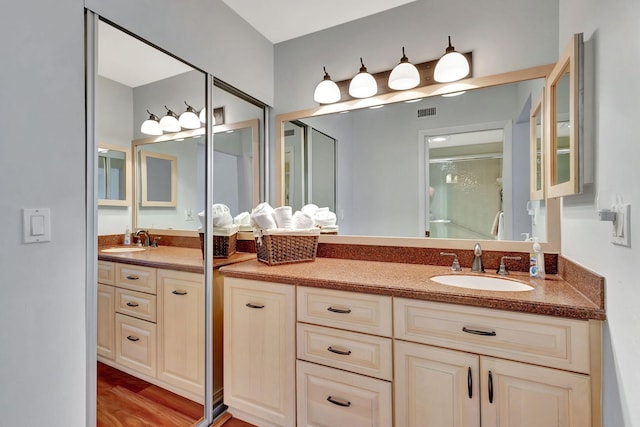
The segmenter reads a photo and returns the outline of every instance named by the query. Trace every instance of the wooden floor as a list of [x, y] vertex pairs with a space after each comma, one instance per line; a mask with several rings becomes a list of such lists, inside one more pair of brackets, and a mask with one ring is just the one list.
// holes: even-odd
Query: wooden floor
[[[203, 417], [204, 409], [201, 405], [103, 364], [98, 362], [97, 371], [97, 427], [131, 427], [135, 426], [164, 427], [190, 427]], [[226, 423], [224, 427], [243, 427], [248, 424], [236, 424]]]

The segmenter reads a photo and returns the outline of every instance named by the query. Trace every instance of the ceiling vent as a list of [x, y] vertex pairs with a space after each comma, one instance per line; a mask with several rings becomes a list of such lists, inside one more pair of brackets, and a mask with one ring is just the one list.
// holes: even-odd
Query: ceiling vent
[[437, 108], [435, 107], [428, 107], [424, 108], [421, 108], [417, 110], [417, 118], [429, 118], [438, 117]]
[[284, 131], [284, 135], [285, 137], [290, 136], [294, 136], [295, 134], [295, 129], [289, 129]]

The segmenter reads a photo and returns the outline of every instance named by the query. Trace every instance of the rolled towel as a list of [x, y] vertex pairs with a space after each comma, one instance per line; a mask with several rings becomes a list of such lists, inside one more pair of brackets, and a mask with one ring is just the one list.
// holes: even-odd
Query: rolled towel
[[318, 210], [318, 206], [314, 204], [306, 204], [308, 205], [303, 206], [301, 210], [303, 212], [309, 214], [312, 218], [314, 217], [317, 210]]
[[335, 226], [337, 220], [336, 217], [336, 213], [332, 212], [327, 208], [321, 208], [316, 212], [315, 217], [315, 222], [317, 226], [324, 227]]
[[290, 229], [293, 228], [292, 214], [292, 210], [291, 206], [283, 206], [275, 208], [275, 218], [278, 228]]
[[234, 217], [234, 224], [235, 224], [239, 226], [250, 226], [251, 224], [250, 214], [247, 212], [243, 212]]
[[253, 224], [258, 228], [265, 230], [269, 230], [277, 228], [277, 225], [273, 214], [269, 213], [258, 213], [256, 214], [252, 214], [251, 217]]
[[293, 228], [302, 230], [303, 229], [310, 229], [315, 226], [315, 222], [313, 218], [309, 214], [302, 211], [296, 211], [293, 217]]
[[269, 213], [274, 214], [274, 210], [267, 202], [263, 202], [259, 204], [252, 210], [251, 214], [265, 213]]
[[233, 224], [233, 217], [231, 216], [229, 208], [223, 204], [214, 204], [212, 207], [212, 218], [213, 226], [219, 228], [229, 226]]

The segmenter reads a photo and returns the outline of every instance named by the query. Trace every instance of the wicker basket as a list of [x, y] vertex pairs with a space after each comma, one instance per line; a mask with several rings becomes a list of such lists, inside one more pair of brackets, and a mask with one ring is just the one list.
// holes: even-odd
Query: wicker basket
[[[237, 245], [237, 232], [228, 236], [220, 236], [214, 234], [213, 239], [213, 258], [226, 258], [235, 253]], [[204, 259], [204, 246], [205, 242], [204, 237], [204, 233], [199, 233], [200, 237], [201, 248], [203, 257]]]
[[319, 229], [317, 233], [301, 233], [271, 234], [266, 232], [261, 236], [256, 236], [256, 251], [258, 261], [263, 262], [269, 265], [275, 265], [314, 261], [316, 256], [319, 236]]

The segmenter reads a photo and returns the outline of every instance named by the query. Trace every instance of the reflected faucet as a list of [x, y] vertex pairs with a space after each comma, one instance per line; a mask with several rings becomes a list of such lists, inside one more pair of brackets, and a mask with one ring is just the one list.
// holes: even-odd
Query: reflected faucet
[[[142, 229], [135, 231], [134, 235], [138, 240], [138, 246], [141, 247], [141, 246], [148, 247], [150, 246], [151, 237], [148, 231], [143, 229]], [[145, 236], [144, 243], [142, 241], [142, 237], [141, 239], [140, 235], [144, 235]]]
[[485, 272], [481, 256], [482, 255], [482, 251], [481, 247], [479, 243], [474, 244], [474, 259], [472, 265], [471, 271], [474, 272]]

